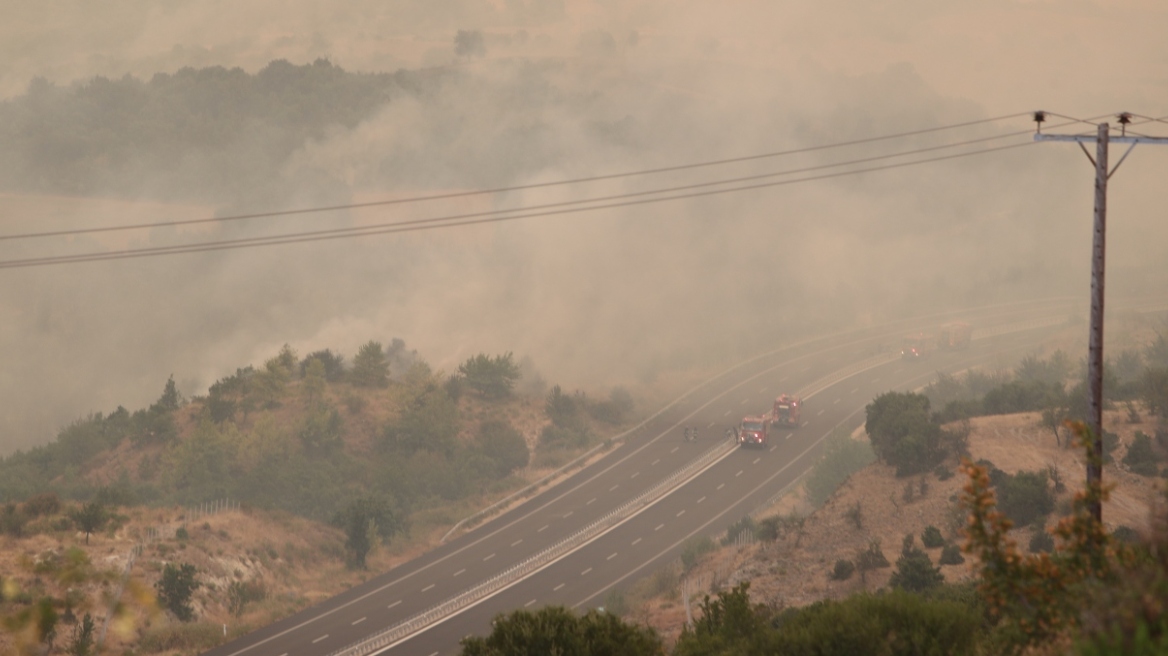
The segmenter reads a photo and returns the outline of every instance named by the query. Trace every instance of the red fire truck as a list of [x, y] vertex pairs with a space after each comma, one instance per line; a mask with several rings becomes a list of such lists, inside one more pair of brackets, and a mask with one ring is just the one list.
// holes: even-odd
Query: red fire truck
[[739, 445], [744, 446], [755, 446], [762, 447], [766, 445], [768, 434], [769, 420], [766, 416], [748, 416], [743, 418], [738, 430], [738, 435], [737, 440]]
[[775, 399], [772, 415], [772, 421], [774, 424], [793, 427], [798, 427], [801, 423], [801, 412], [803, 401], [797, 397], [786, 394], [783, 394]]
[[938, 335], [938, 346], [943, 350], [952, 350], [965, 349], [969, 347], [971, 339], [971, 328], [968, 323], [960, 322], [953, 322], [941, 326]]

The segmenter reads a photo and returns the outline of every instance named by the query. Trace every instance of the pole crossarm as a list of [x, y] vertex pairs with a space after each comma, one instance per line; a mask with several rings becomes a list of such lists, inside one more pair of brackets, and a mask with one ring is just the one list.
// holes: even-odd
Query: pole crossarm
[[[1034, 141], [1041, 141], [1075, 142], [1079, 143], [1096, 143], [1098, 139], [1098, 135], [1068, 135], [1040, 133], [1034, 135]], [[1112, 143], [1132, 144], [1133, 145], [1142, 143], [1151, 144], [1168, 145], [1168, 137], [1130, 136], [1110, 136], [1108, 140]]]

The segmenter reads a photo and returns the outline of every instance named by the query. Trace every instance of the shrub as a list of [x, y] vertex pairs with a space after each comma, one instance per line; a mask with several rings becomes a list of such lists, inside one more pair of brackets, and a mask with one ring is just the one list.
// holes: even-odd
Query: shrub
[[59, 513], [61, 509], [61, 503], [56, 493], [52, 492], [46, 492], [29, 498], [24, 502], [23, 507], [24, 512], [30, 517], [50, 516]]
[[863, 530], [863, 515], [861, 502], [859, 500], [844, 514], [852, 523], [857, 530]]
[[1015, 526], [1020, 527], [1026, 526], [1054, 510], [1054, 498], [1047, 485], [1048, 479], [1046, 471], [1029, 472], [1023, 471], [1011, 476], [1003, 473], [995, 474], [991, 473], [991, 478], [998, 489], [998, 508], [1014, 522]]
[[0, 532], [13, 537], [21, 537], [29, 518], [13, 503], [7, 503], [0, 512]]
[[190, 564], [177, 565], [173, 563], [167, 563], [164, 568], [160, 580], [155, 584], [159, 603], [181, 621], [186, 622], [194, 618], [194, 612], [190, 604], [191, 597], [200, 584], [195, 578], [197, 573], [196, 568]]
[[850, 476], [875, 460], [875, 454], [870, 443], [852, 439], [848, 431], [837, 428], [825, 441], [822, 454], [812, 469], [807, 479], [806, 488], [809, 501], [817, 507], [822, 505]]
[[1031, 553], [1040, 553], [1038, 552], [1051, 553], [1054, 549], [1055, 544], [1053, 536], [1042, 527], [1037, 527], [1033, 533], [1028, 545], [1028, 551]]
[[200, 652], [220, 644], [222, 637], [222, 630], [217, 623], [200, 622], [188, 624], [161, 624], [148, 628], [143, 634], [139, 644], [140, 649], [145, 653], [154, 653], [179, 650], [190, 650], [196, 652]]
[[185, 526], [180, 526], [176, 531], [175, 536], [177, 540], [184, 541], [189, 539], [189, 532]]
[[1132, 544], [1136, 544], [1140, 542], [1140, 534], [1134, 529], [1126, 525], [1122, 525], [1113, 530], [1111, 534], [1115, 540], [1123, 543]]
[[951, 469], [948, 468], [943, 465], [939, 465], [934, 469], [934, 473], [937, 477], [939, 481], [944, 481], [948, 480], [953, 477], [953, 473]]
[[1156, 463], [1160, 459], [1154, 449], [1151, 438], [1141, 431], [1137, 431], [1122, 461], [1133, 473], [1144, 476], [1156, 476], [1159, 469]]
[[750, 649], [746, 644], [739, 650], [712, 651], [702, 653], [764, 653], [788, 656], [852, 656], [858, 654], [913, 654], [923, 656], [964, 656], [979, 653], [983, 617], [976, 607], [953, 600], [931, 599], [897, 590], [884, 594], [858, 594], [839, 601], [821, 601], [803, 608], [790, 610], [780, 616], [775, 637], [764, 649]]
[[921, 536], [923, 545], [928, 549], [938, 548], [944, 546], [945, 541], [940, 530], [932, 525], [928, 525]]
[[693, 568], [698, 562], [702, 556], [715, 550], [716, 546], [712, 539], [707, 536], [695, 536], [688, 539], [682, 544], [681, 553], [681, 558], [683, 569], [687, 571]]
[[952, 565], [963, 564], [965, 560], [961, 553], [960, 547], [955, 544], [947, 544], [942, 550], [939, 560], [939, 564], [944, 565]]
[[330, 349], [324, 349], [308, 354], [300, 364], [300, 369], [301, 377], [305, 376], [309, 364], [313, 361], [319, 361], [323, 366], [324, 374], [327, 381], [332, 382], [336, 382], [342, 380], [345, 374], [344, 365], [344, 359], [342, 355], [332, 353]]
[[898, 560], [896, 569], [889, 582], [889, 586], [912, 592], [922, 592], [941, 585], [945, 580], [938, 567], [934, 567], [926, 552], [912, 546], [904, 552]]
[[755, 537], [757, 530], [757, 526], [754, 520], [748, 515], [742, 518], [728, 527], [725, 535], [721, 541], [723, 546], [727, 546], [734, 543], [738, 539], [741, 534], [746, 533]]
[[855, 562], [856, 569], [860, 572], [862, 576], [868, 571], [875, 569], [889, 567], [890, 563], [884, 555], [879, 540], [872, 540], [867, 548], [860, 551], [857, 555]]
[[530, 460], [530, 455], [525, 439], [508, 422], [496, 420], [492, 420], [483, 423], [480, 427], [476, 442], [481, 453], [490, 459], [494, 465], [492, 473], [495, 477], [500, 478], [505, 476], [515, 469], [519, 469], [527, 466]]
[[942, 428], [929, 415], [929, 399], [921, 394], [889, 392], [879, 396], [866, 407], [866, 419], [865, 428], [870, 438], [873, 450], [881, 460], [896, 467], [898, 476], [912, 475], [935, 467], [944, 457]]
[[851, 560], [841, 559], [836, 561], [835, 565], [830, 578], [837, 581], [844, 581], [850, 578], [853, 574], [855, 570], [855, 566]]

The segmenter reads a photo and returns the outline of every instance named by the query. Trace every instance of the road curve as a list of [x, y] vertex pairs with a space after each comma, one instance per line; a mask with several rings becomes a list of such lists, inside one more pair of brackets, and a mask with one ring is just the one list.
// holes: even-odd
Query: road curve
[[[1077, 305], [1063, 298], [1050, 301], [985, 308], [829, 335], [779, 349], [748, 360], [692, 390], [635, 431], [609, 454], [552, 488], [426, 554], [311, 608], [207, 652], [210, 656], [326, 656], [450, 599], [537, 553], [651, 488], [710, 448], [725, 428], [745, 414], [763, 412], [779, 392], [799, 391], [808, 397], [802, 428], [774, 433], [766, 450], [734, 450], [678, 488], [564, 556], [453, 615], [440, 620], [377, 653], [453, 654], [462, 635], [486, 632], [491, 617], [503, 610], [549, 604], [594, 606], [610, 588], [627, 583], [676, 557], [680, 543], [693, 534], [714, 534], [775, 495], [811, 466], [823, 438], [835, 427], [862, 424], [862, 408], [875, 394], [892, 389], [910, 389], [927, 383], [939, 370], [956, 371], [1003, 354], [1026, 352], [1069, 317]], [[935, 354], [928, 362], [904, 362], [894, 356], [901, 333], [933, 326], [955, 316], [975, 323], [974, 345], [967, 351]], [[695, 444], [681, 440], [681, 425], [698, 425], [703, 439]]]

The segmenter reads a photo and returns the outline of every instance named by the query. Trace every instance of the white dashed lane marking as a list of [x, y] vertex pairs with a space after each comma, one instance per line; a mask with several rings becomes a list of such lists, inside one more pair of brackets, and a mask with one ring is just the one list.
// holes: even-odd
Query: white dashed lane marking
[[657, 531], [664, 527], [664, 524], [660, 524], [653, 530]]
[[671, 454], [676, 452], [679, 448], [680, 447], [674, 447], [670, 452]]
[[[769, 450], [771, 452], [773, 452], [777, 447], [777, 445], [773, 445]], [[789, 439], [789, 436], [788, 437]]]
[[735, 474], [736, 477], [740, 476], [743, 472], [743, 470], [741, 470]]
[[536, 531], [538, 532], [536, 533], [541, 532], [549, 527], [549, 525], [545, 525]]
[[522, 538], [514, 542], [509, 546], [514, 547], [520, 544], [523, 540]]
[[606, 558], [606, 560], [610, 560], [616, 557], [618, 554], [619, 553], [615, 552]]
[[581, 572], [581, 576], [583, 576], [587, 574], [592, 571], [593, 568], [590, 567]]
[[434, 588], [436, 584], [431, 584], [425, 588], [424, 588], [420, 591], [425, 592], [426, 592]]
[[722, 483], [717, 486], [716, 490], [718, 490], [722, 489], [725, 485], [725, 483]]
[[855, 394], [859, 389], [858, 387], [853, 389], [848, 393], [851, 394]]
[[591, 498], [586, 504], [586, 506], [596, 501], [596, 498]]
[[708, 497], [704, 496], [700, 498], [699, 498], [696, 503], [700, 504], [701, 503]]
[[761, 457], [756, 457], [752, 462], [752, 464], [757, 464], [761, 459]]
[[660, 461], [660, 459], [657, 459], [651, 463], [651, 466], [658, 464]]
[[493, 558], [496, 554], [494, 553], [491, 554], [483, 558], [484, 563], [485, 562]]
[[553, 589], [553, 592], [557, 591], [563, 588], [565, 585], [566, 584], [562, 583], [558, 585]]
[[727, 410], [724, 414], [724, 416], [729, 416], [731, 412], [731, 410]]
[[748, 403], [751, 399], [747, 398], [748, 399], [743, 399], [740, 405], [744, 405]]
[[642, 539], [643, 538], [637, 538], [630, 544], [634, 546], [639, 543]]
[[615, 490], [619, 487], [619, 484], [615, 484], [617, 485], [613, 485], [609, 490], [609, 492], [611, 492]]
[[793, 436], [793, 432], [791, 432], [787, 434], [784, 439], [789, 439]]
[[833, 403], [833, 405], [839, 403], [841, 399], [839, 398], [837, 398]]
[[707, 427], [707, 429], [712, 428], [715, 426], [716, 422], [711, 422]]
[[779, 380], [779, 383], [782, 383], [786, 381], [789, 377], [787, 377], [785, 376]]
[[821, 409], [817, 414], [817, 416], [824, 414], [825, 410], [823, 410]]
[[315, 644], [327, 638], [328, 638], [329, 634], [325, 634], [313, 640], [312, 643]]
[[456, 577], [465, 572], [467, 570], [464, 568], [454, 573], [453, 576]]
[[630, 478], [630, 479], [635, 478], [639, 475], [639, 471], [634, 473], [633, 473]]
[[871, 382], [875, 383], [880, 381], [880, 377], [873, 378]]
[[759, 389], [759, 393], [765, 393], [767, 389], [765, 386]]
[[387, 609], [391, 609], [400, 604], [402, 600], [399, 600], [392, 603], [387, 606]]
[[525, 608], [530, 606], [536, 603], [537, 600], [536, 599], [532, 599], [524, 605]]
[[352, 622], [351, 625], [354, 626], [366, 620], [367, 618], [368, 617], [363, 617], [359, 619]]
[[686, 511], [683, 509], [677, 513], [676, 517], [679, 517], [683, 515]]
[[574, 512], [575, 511], [570, 511], [563, 516], [561, 517], [565, 519], [571, 516]]

